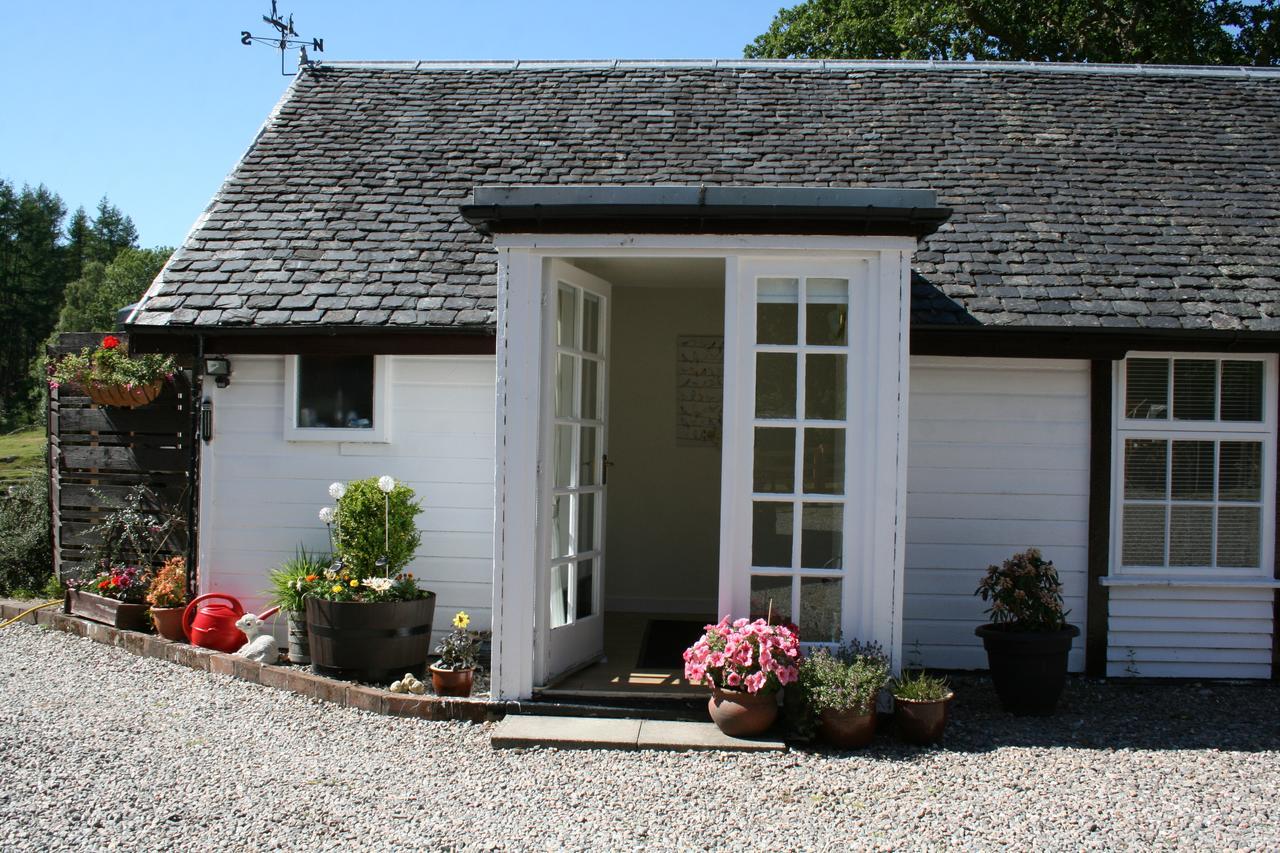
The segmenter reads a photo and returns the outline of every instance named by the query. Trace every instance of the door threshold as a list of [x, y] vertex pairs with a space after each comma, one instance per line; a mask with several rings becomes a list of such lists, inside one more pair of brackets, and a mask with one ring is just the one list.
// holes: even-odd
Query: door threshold
[[560, 700], [623, 700], [641, 702], [652, 700], [667, 701], [697, 701], [706, 695], [700, 691], [612, 690], [603, 690], [572, 688], [534, 688], [533, 695], [535, 701], [541, 698]]

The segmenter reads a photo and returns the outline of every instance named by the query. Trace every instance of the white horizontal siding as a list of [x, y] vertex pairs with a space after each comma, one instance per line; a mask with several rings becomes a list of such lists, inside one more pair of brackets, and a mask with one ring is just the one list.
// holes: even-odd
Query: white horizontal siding
[[1109, 588], [1107, 674], [1116, 677], [1267, 678], [1271, 676], [1274, 591], [1268, 589], [1217, 587], [1114, 586]]
[[390, 442], [375, 444], [284, 441], [284, 356], [235, 356], [232, 384], [224, 389], [205, 386], [214, 406], [214, 439], [203, 448], [200, 541], [203, 592], [214, 590], [237, 596], [250, 611], [263, 609], [268, 572], [293, 554], [300, 543], [312, 550], [328, 549], [326, 531], [316, 512], [332, 502], [326, 491], [330, 482], [390, 474], [412, 486], [421, 500], [424, 512], [417, 517], [423, 543], [409, 568], [438, 596], [433, 644], [443, 634], [455, 610], [466, 609], [479, 629], [490, 628], [494, 502], [494, 361], [493, 357], [389, 356]]
[[[1090, 418], [1088, 361], [915, 357], [911, 358], [906, 557], [903, 630], [905, 659], [938, 668], [986, 668], [986, 654], [972, 630], [985, 621], [985, 603], [973, 595], [987, 567], [1033, 545], [1056, 565], [1064, 585], [1064, 598], [1073, 624], [1085, 627]], [[1075, 644], [1068, 663], [1074, 672], [1084, 668], [1083, 636]]]

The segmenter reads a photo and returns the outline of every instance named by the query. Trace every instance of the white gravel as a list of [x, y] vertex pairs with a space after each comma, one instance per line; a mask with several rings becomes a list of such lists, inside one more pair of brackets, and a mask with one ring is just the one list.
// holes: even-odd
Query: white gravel
[[1280, 848], [1280, 689], [1275, 684], [1154, 687], [1072, 684], [1063, 712], [1051, 720], [1017, 721], [993, 709], [987, 684], [963, 682], [945, 750], [901, 747], [883, 736], [869, 751], [846, 755], [805, 752], [773, 754], [490, 751], [487, 726], [386, 718], [172, 665], [41, 628], [18, 625], [0, 632], [0, 849], [262, 849], [615, 848], [999, 848]]

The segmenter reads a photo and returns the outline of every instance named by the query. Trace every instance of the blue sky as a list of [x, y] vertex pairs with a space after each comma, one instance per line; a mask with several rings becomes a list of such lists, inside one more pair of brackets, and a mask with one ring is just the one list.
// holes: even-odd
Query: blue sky
[[[278, 52], [264, 46], [242, 47], [239, 31], [268, 34], [261, 19], [271, 0], [166, 0], [25, 2], [0, 0], [0, 81], [0, 177], [17, 185], [43, 183], [62, 196], [70, 211], [80, 204], [91, 210], [104, 194], [135, 220], [142, 245], [178, 245], [289, 82], [279, 74]], [[766, 28], [779, 7], [796, 0], [648, 0], [641, 2], [562, 0], [279, 0], [281, 13], [293, 12], [299, 35], [324, 37], [324, 59], [728, 58], [741, 56], [743, 46]]]

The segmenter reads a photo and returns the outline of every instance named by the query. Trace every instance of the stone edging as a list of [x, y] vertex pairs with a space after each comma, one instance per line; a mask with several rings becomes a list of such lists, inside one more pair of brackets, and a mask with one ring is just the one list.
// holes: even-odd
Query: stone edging
[[[46, 608], [27, 615], [20, 621], [43, 626], [119, 648], [136, 655], [165, 660], [194, 669], [225, 675], [276, 689], [286, 690], [314, 699], [381, 714], [439, 721], [459, 720], [478, 723], [502, 718], [509, 712], [517, 711], [520, 703], [493, 700], [445, 698], [429, 695], [396, 694], [382, 689], [350, 683], [317, 675], [298, 667], [266, 665], [236, 656], [167, 640], [157, 635], [123, 630], [68, 615], [55, 608]], [[32, 606], [31, 602], [0, 600], [0, 622], [13, 618]]]

